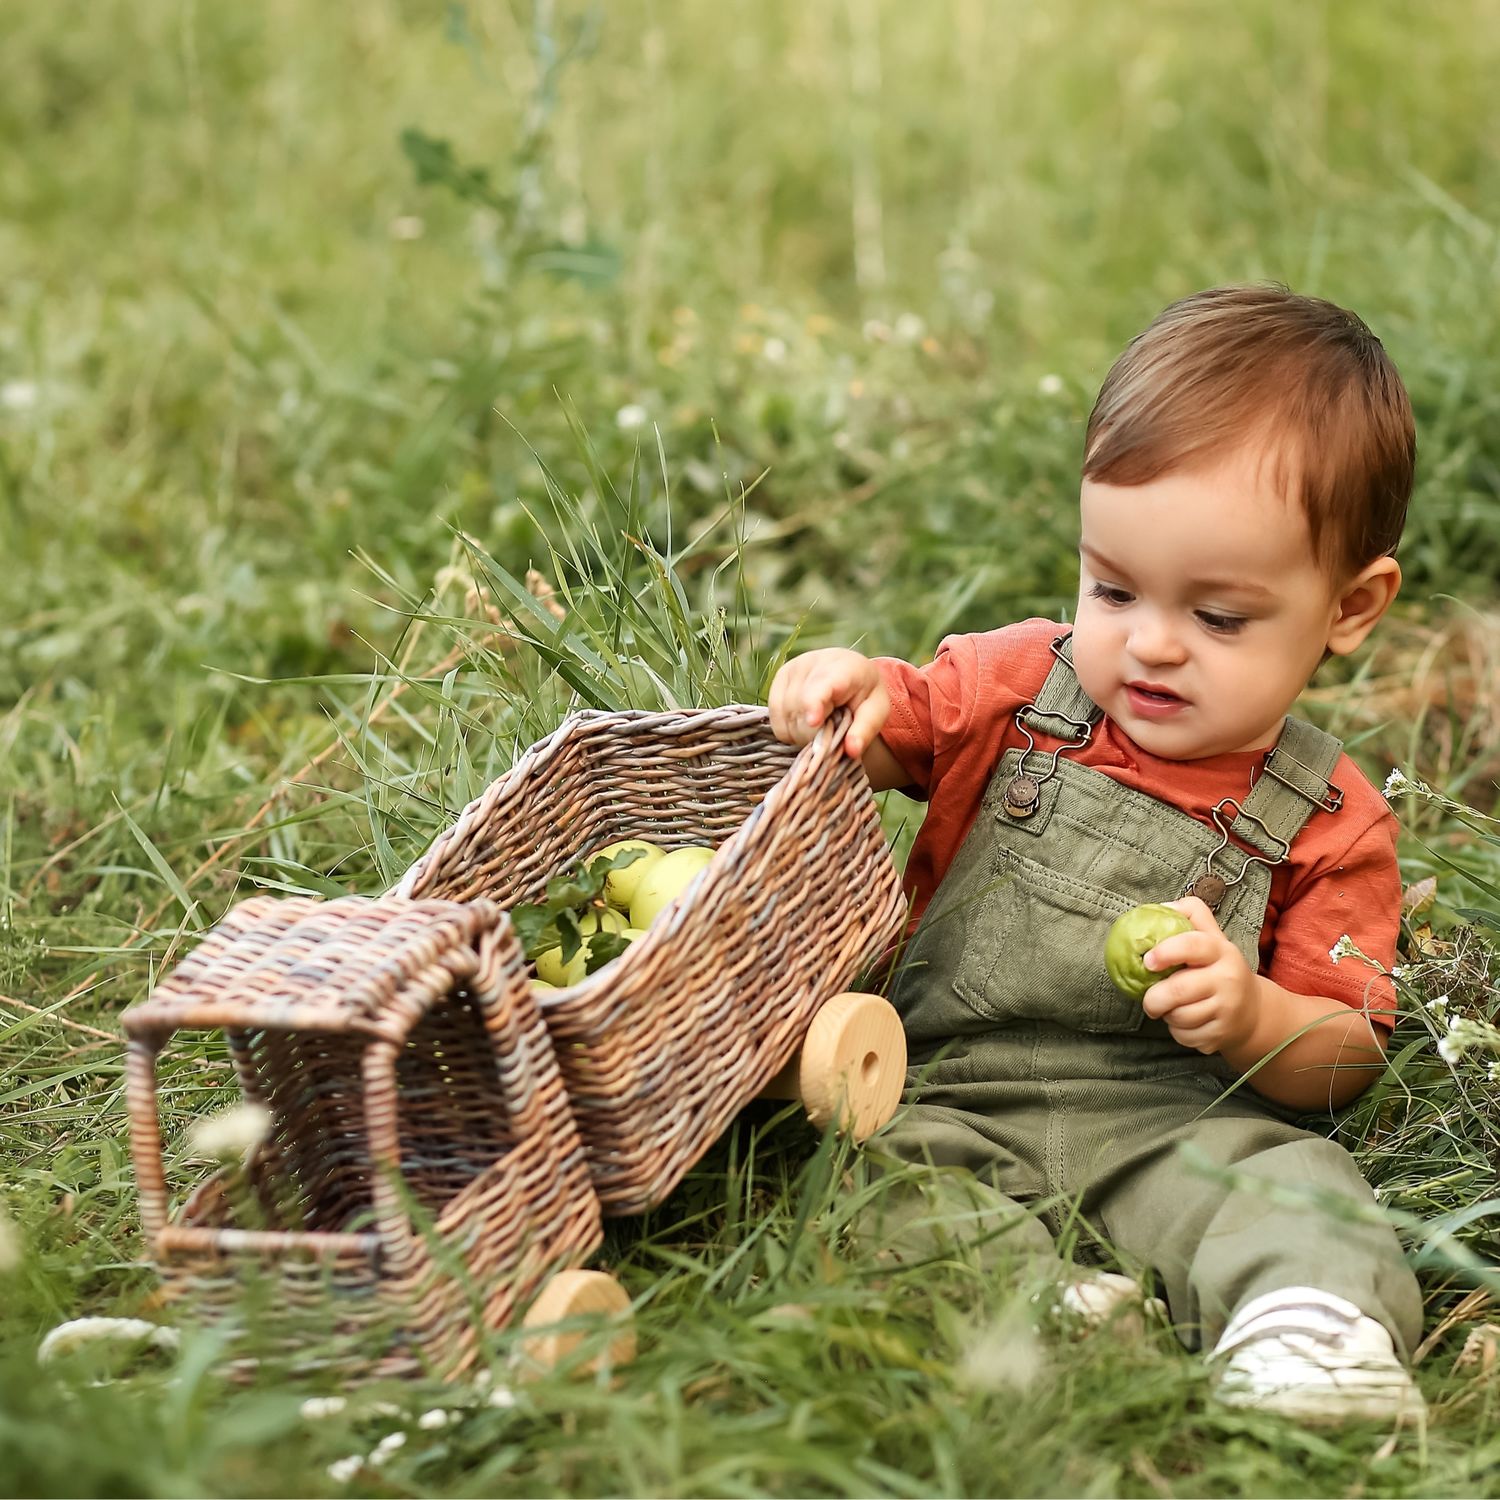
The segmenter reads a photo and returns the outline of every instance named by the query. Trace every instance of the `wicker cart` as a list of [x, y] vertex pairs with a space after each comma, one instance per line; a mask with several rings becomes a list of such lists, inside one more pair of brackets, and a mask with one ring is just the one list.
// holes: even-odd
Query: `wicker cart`
[[[530, 1303], [529, 1323], [552, 1324], [576, 1311], [622, 1311], [625, 1293], [603, 1273], [573, 1269], [601, 1243], [600, 1211], [547, 1033], [537, 1013], [520, 947], [502, 910], [486, 902], [254, 898], [236, 907], [141, 1005], [127, 1012], [129, 1112], [144, 1234], [169, 1298], [190, 1298], [210, 1319], [233, 1320], [249, 1311], [257, 1356], [333, 1365], [363, 1375], [460, 1374], [476, 1358], [478, 1325], [501, 1328]], [[231, 1163], [200, 1183], [171, 1214], [156, 1087], [157, 1056], [179, 1030], [223, 1028], [245, 1098], [266, 1109], [269, 1129], [244, 1163]], [[559, 1334], [537, 1335], [532, 1352], [545, 1363], [563, 1352]], [[610, 1352], [628, 1359], [632, 1340], [626, 1328]]]
[[527, 752], [459, 816], [400, 881], [393, 895], [414, 900], [493, 901], [505, 906], [541, 899], [549, 878], [610, 843], [636, 837], [664, 847], [713, 844], [718, 852], [694, 884], [625, 954], [580, 983], [540, 998], [603, 1210], [610, 1215], [640, 1212], [661, 1201], [749, 1100], [764, 1091], [798, 1094], [819, 1125], [835, 1119], [861, 1139], [893, 1114], [904, 1079], [905, 1043], [898, 1017], [885, 1000], [845, 989], [899, 934], [907, 908], [862, 768], [844, 752], [845, 714], [798, 752], [776, 741], [762, 706], [689, 712], [581, 712]]

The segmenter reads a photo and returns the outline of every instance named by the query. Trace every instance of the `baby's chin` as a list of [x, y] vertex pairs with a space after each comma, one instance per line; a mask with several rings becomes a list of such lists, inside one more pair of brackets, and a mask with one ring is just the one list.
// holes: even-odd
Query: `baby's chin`
[[1217, 734], [1202, 722], [1201, 713], [1189, 704], [1166, 720], [1147, 718], [1132, 712], [1121, 694], [1122, 700], [1111, 714], [1115, 722], [1138, 747], [1157, 758], [1172, 761], [1201, 760], [1236, 750], [1242, 738], [1221, 732]]

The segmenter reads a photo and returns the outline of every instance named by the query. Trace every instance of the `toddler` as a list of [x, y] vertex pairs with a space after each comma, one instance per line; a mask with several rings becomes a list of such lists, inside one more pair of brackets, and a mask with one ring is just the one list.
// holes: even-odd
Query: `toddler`
[[[1287, 713], [1323, 659], [1355, 651], [1392, 604], [1402, 576], [1394, 556], [1412, 485], [1416, 438], [1408, 395], [1381, 344], [1351, 312], [1277, 287], [1222, 287], [1174, 303], [1128, 346], [1106, 378], [1087, 425], [1081, 490], [1080, 593], [1072, 627], [1039, 619], [945, 640], [925, 668], [839, 649], [813, 651], [784, 665], [770, 690], [771, 721], [780, 739], [804, 744], [836, 706], [853, 710], [845, 748], [861, 758], [874, 790], [899, 788], [929, 804], [906, 871], [915, 927], [892, 990], [912, 1049], [911, 1104], [875, 1143], [902, 1160], [967, 1170], [1016, 1220], [1006, 1237], [1044, 1254], [1062, 1227], [1055, 1210], [1027, 1214], [1026, 1204], [1069, 1203], [1122, 1254], [1159, 1277], [1181, 1338], [1210, 1349], [1220, 1398], [1309, 1420], [1400, 1416], [1422, 1406], [1404, 1363], [1421, 1331], [1417, 1282], [1349, 1154], [1295, 1118], [1346, 1104], [1379, 1075], [1396, 1005], [1391, 982], [1345, 950], [1393, 965], [1401, 905], [1393, 816], [1335, 739]], [[1141, 902], [1171, 902], [1193, 923], [1146, 954], [1147, 969], [1171, 972], [1135, 1001], [1113, 987], [1102, 963], [1105, 935], [1114, 916]]]

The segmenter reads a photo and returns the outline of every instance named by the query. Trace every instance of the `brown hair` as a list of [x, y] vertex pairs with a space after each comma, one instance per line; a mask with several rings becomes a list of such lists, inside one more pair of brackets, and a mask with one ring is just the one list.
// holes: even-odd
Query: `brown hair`
[[1278, 483], [1304, 507], [1316, 557], [1332, 576], [1346, 575], [1395, 550], [1404, 526], [1415, 464], [1415, 427], [1407, 391], [1380, 341], [1358, 317], [1328, 301], [1299, 295], [1279, 285], [1214, 287], [1169, 305], [1120, 355], [1101, 386], [1086, 432], [1084, 476], [1098, 482], [1129, 486], [1230, 453], [1254, 440], [1269, 438]]

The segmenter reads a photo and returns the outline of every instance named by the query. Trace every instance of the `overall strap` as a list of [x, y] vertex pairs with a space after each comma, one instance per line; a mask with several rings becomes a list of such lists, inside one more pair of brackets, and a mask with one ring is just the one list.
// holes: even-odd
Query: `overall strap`
[[1230, 829], [1233, 836], [1268, 856], [1280, 855], [1282, 843], [1289, 845], [1315, 811], [1335, 813], [1342, 807], [1343, 791], [1328, 780], [1343, 751], [1339, 739], [1300, 719], [1287, 716], [1278, 739]]
[[1079, 686], [1072, 663], [1071, 633], [1052, 640], [1050, 648], [1055, 658], [1041, 688], [1030, 707], [1022, 712], [1020, 721], [1030, 728], [1073, 743], [1088, 737], [1076, 727], [1080, 723], [1092, 726], [1101, 716], [1101, 711]]

